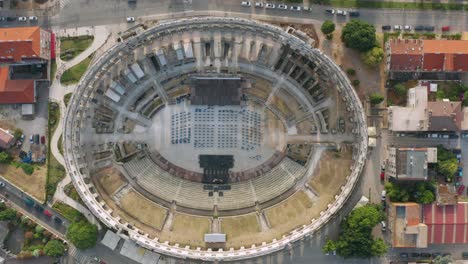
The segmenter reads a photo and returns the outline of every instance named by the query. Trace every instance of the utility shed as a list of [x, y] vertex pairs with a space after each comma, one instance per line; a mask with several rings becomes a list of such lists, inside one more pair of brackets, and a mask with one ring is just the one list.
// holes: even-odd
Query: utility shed
[[184, 58], [183, 52], [180, 43], [175, 43], [173, 46], [174, 50], [176, 51], [176, 55], [178, 60], [183, 60]]
[[143, 78], [145, 74], [144, 73], [139, 65], [140, 64], [135, 63], [131, 65], [131, 68], [134, 73], [138, 79], [142, 79]]
[[183, 44], [184, 48], [185, 57], [187, 58], [191, 58], [195, 57], [193, 55], [192, 43], [191, 42], [187, 42]]
[[120, 101], [120, 96], [112, 90], [110, 89], [108, 89], [105, 94], [108, 98], [112, 99], [116, 103]]
[[136, 83], [137, 80], [133, 73], [132, 73], [128, 68], [124, 70], [124, 73], [130, 82], [131, 81], [132, 83]]
[[112, 81], [111, 86], [112, 89], [116, 91], [121, 95], [124, 95], [125, 93], [125, 89], [118, 83], [114, 81]]
[[211, 234], [206, 234], [204, 235], [204, 239], [205, 243], [225, 243], [226, 241], [226, 234], [216, 233], [209, 233]]
[[164, 51], [161, 49], [159, 49], [156, 53], [157, 56], [160, 64], [162, 65], [160, 66], [165, 66], [167, 63], [166, 56], [165, 58]]

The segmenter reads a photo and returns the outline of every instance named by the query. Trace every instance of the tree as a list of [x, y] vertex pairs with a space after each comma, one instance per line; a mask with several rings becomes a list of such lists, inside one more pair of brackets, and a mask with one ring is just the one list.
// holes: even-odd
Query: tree
[[41, 254], [41, 250], [39, 249], [34, 249], [32, 252], [32, 256], [37, 257], [39, 257]]
[[59, 257], [63, 255], [64, 255], [65, 249], [63, 243], [57, 240], [51, 240], [46, 244], [44, 248], [44, 252], [47, 256], [54, 257]]
[[416, 199], [416, 202], [422, 204], [428, 204], [432, 203], [435, 199], [434, 193], [432, 191], [428, 190], [424, 190]]
[[458, 166], [458, 162], [456, 158], [450, 158], [452, 159], [443, 160], [438, 162], [437, 171], [444, 176], [451, 179], [456, 172], [457, 172]]
[[328, 251], [336, 247], [337, 254], [345, 258], [354, 257], [366, 258], [383, 255], [387, 250], [387, 246], [382, 239], [374, 240], [371, 233], [373, 228], [381, 221], [384, 219], [384, 214], [379, 205], [374, 205], [370, 204], [356, 209], [351, 212], [347, 219], [343, 220], [341, 227], [342, 231], [338, 240], [330, 242], [328, 240], [326, 244], [323, 248], [323, 251]]
[[81, 249], [85, 249], [93, 247], [96, 243], [97, 237], [97, 227], [90, 223], [85, 220], [77, 222], [73, 222], [69, 227], [67, 232], [67, 236], [70, 240], [77, 248]]
[[22, 163], [21, 166], [22, 169], [25, 174], [29, 175], [33, 174], [34, 170], [34, 166], [30, 164], [26, 163]]
[[401, 96], [399, 97], [406, 96], [407, 92], [406, 86], [402, 83], [399, 83], [394, 86], [394, 87], [396, 95]]
[[23, 131], [20, 129], [15, 129], [14, 133], [13, 134], [14, 138], [17, 140], [19, 140], [23, 134]]
[[464, 91], [463, 98], [464, 98], [463, 101], [463, 106], [466, 106], [464, 107], [468, 106], [468, 91], [466, 91], [465, 93]]
[[351, 82], [353, 86], [356, 86], [354, 87], [359, 86], [360, 82], [360, 80], [356, 79], [355, 80], [351, 80], [353, 81]]
[[324, 246], [322, 247], [322, 251], [325, 253], [329, 253], [335, 251], [336, 251], [336, 244], [333, 240], [329, 239], [328, 239]]
[[10, 154], [6, 152], [0, 151], [0, 163], [6, 164], [11, 162], [12, 158]]
[[436, 257], [435, 257], [432, 262], [432, 263], [437, 264], [448, 264], [453, 263], [453, 260], [451, 255], [442, 256], [440, 255]]
[[1, 212], [0, 213], [0, 221], [7, 221], [12, 220], [16, 218], [16, 210], [12, 209], [13, 208], [9, 208]]
[[373, 106], [374, 105], [381, 103], [384, 99], [384, 97], [382, 95], [378, 94], [371, 94], [370, 97], [370, 102]]
[[351, 68], [348, 68], [346, 71], [347, 75], [352, 76], [354, 76], [356, 73], [355, 69]]
[[327, 20], [325, 21], [324, 21], [321, 27], [321, 31], [326, 35], [331, 34], [335, 29], [335, 25], [331, 20]]
[[367, 51], [371, 49], [375, 46], [376, 42], [376, 37], [375, 30], [374, 26], [360, 20], [353, 19], [345, 25], [344, 29], [343, 27], [341, 38], [347, 47], [351, 48], [356, 49], [363, 52]]
[[378, 47], [373, 47], [372, 49], [362, 54], [362, 56], [361, 56], [364, 63], [369, 66], [375, 66], [381, 63], [384, 57], [384, 51], [382, 48]]
[[25, 231], [24, 236], [26, 240], [31, 240], [33, 237], [34, 233], [30, 231], [26, 232]]

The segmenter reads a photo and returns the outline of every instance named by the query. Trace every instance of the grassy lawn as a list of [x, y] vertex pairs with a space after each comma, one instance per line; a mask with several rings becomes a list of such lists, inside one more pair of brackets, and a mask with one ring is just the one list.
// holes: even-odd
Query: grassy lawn
[[64, 37], [60, 38], [60, 52], [61, 50], [60, 58], [61, 60], [68, 61], [76, 57], [77, 56], [89, 47], [90, 47], [94, 39], [94, 36], [80, 36], [76, 37]]
[[59, 151], [63, 156], [63, 134], [61, 134], [58, 141], [57, 146], [59, 150]]
[[64, 188], [64, 190], [65, 194], [74, 200], [82, 204], [83, 205], [85, 205], [75, 188], [73, 184], [74, 183], [68, 183]]
[[172, 243], [179, 243], [183, 247], [186, 245], [192, 245], [192, 246], [205, 248], [204, 238], [204, 234], [209, 233], [210, 231], [210, 223], [209, 218], [205, 217], [200, 217], [179, 213], [175, 213], [173, 222], [172, 231], [169, 232], [165, 231], [161, 232], [160, 241], [170, 241], [172, 245]]
[[[51, 153], [51, 140], [48, 140], [47, 163], [47, 176], [46, 191], [47, 199], [50, 199], [54, 195], [58, 182], [64, 178], [66, 173], [65, 169], [56, 159]], [[48, 138], [51, 139], [54, 133], [60, 118], [60, 109], [57, 103], [49, 103], [48, 130]]]
[[101, 171], [96, 175], [96, 177], [101, 185], [104, 189], [106, 193], [110, 196], [119, 188], [124, 184], [126, 183], [126, 182], [123, 177], [118, 170], [112, 168], [108, 168]]
[[261, 230], [259, 225], [255, 214], [249, 214], [236, 217], [232, 217], [220, 218], [221, 223], [221, 227], [222, 233], [225, 233], [227, 237], [227, 247], [239, 248], [244, 245], [248, 244], [253, 235], [259, 233]]
[[17, 167], [14, 165], [0, 164], [0, 175], [12, 183], [19, 187], [25, 192], [42, 202], [45, 200], [46, 172], [46, 166], [35, 166], [34, 172], [30, 175], [25, 174], [21, 167]]
[[67, 93], [66, 95], [65, 93], [63, 100], [65, 104], [66, 107], [68, 107], [68, 104], [71, 98], [72, 94], [73, 93]]
[[329, 3], [334, 6], [351, 8], [355, 7], [366, 8], [385, 8], [408, 9], [416, 9], [439, 10], [468, 10], [468, 5], [459, 4], [451, 3], [442, 3], [420, 2], [398, 2], [386, 1], [352, 0], [330, 0]]
[[86, 71], [92, 59], [93, 54], [91, 54], [91, 55], [76, 65], [67, 70], [62, 74], [61, 79], [61, 83], [65, 85], [68, 85], [78, 83], [81, 78]]
[[64, 217], [68, 220], [72, 222], [81, 220], [86, 219], [83, 214], [82, 214], [78, 211], [70, 206], [64, 203], [60, 202], [55, 202], [57, 203], [54, 203], [52, 208], [54, 209]]
[[166, 218], [167, 210], [159, 206], [155, 203], [147, 199], [141, 195], [133, 191], [130, 191], [125, 195], [121, 198], [120, 203], [122, 209], [132, 216], [139, 220], [143, 223], [159, 230], [161, 230], [163, 226], [165, 218]]

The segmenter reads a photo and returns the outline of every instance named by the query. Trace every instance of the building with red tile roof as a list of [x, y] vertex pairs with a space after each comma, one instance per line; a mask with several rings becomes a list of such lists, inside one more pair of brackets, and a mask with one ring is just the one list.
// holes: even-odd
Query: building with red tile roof
[[468, 41], [462, 40], [419, 40], [397, 39], [392, 39], [386, 43], [387, 55], [387, 69], [390, 79], [402, 80], [417, 79], [460, 79], [463, 73], [468, 72]]
[[463, 244], [468, 243], [468, 203], [462, 203], [460, 202], [454, 205], [443, 205], [429, 204], [423, 206], [423, 221], [427, 226], [428, 230], [427, 235], [429, 244]]
[[0, 104], [31, 104], [35, 103], [36, 99], [36, 89], [35, 80], [9, 80], [9, 67], [0, 67]]
[[392, 246], [398, 248], [426, 248], [428, 243], [427, 238], [427, 226], [421, 222], [421, 205], [414, 203], [390, 203], [388, 214], [388, 224], [392, 242]]
[[6, 130], [0, 128], [0, 149], [5, 149], [9, 148], [14, 144], [15, 140], [13, 135]]
[[36, 60], [50, 60], [50, 33], [38, 27], [20, 27], [18, 28], [0, 28], [0, 63], [15, 63], [28, 62]]

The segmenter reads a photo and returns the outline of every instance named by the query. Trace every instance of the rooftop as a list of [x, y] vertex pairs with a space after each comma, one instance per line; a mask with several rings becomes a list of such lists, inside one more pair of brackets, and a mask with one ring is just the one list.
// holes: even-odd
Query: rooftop
[[408, 247], [423, 248], [427, 247], [427, 227], [425, 224], [421, 224], [421, 209], [419, 204], [413, 203], [391, 203], [389, 210], [389, 219], [392, 235], [392, 243], [393, 247]]
[[392, 113], [391, 120], [391, 131], [423, 131], [427, 130], [427, 119], [425, 111], [427, 107], [428, 101], [427, 103], [428, 94], [427, 87], [421, 86], [409, 89], [408, 94], [408, 104], [406, 107], [396, 106], [389, 106]]
[[430, 156], [432, 158], [431, 162], [434, 162], [434, 155], [437, 163], [437, 148], [398, 148], [396, 156], [396, 165], [397, 179], [402, 180], [426, 180], [428, 175], [428, 168], [427, 164]]
[[468, 229], [468, 203], [457, 203], [453, 205], [443, 205], [429, 204], [423, 206], [423, 220], [427, 227], [428, 231], [427, 235], [429, 244], [455, 244], [468, 243], [468, 232], [465, 231]]
[[35, 87], [34, 80], [9, 80], [9, 67], [0, 67], [0, 104], [12, 104], [35, 103]]
[[21, 61], [25, 57], [30, 58], [35, 57], [39, 58], [41, 53], [40, 40], [40, 27], [19, 27], [17, 28], [0, 28], [0, 59], [10, 59], [16, 62]]
[[461, 128], [461, 124], [463, 119], [462, 106], [462, 102], [440, 101], [434, 102], [428, 102], [429, 119], [429, 131], [459, 131]]
[[14, 140], [14, 136], [9, 133], [8, 132], [8, 131], [1, 128], [0, 129], [0, 148], [6, 148], [10, 147]]

